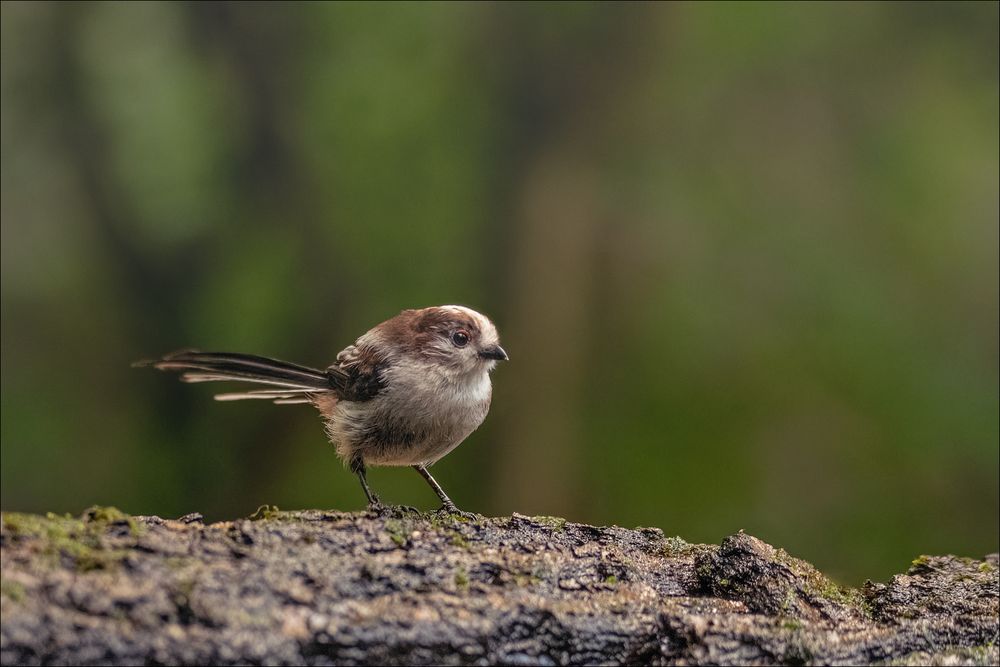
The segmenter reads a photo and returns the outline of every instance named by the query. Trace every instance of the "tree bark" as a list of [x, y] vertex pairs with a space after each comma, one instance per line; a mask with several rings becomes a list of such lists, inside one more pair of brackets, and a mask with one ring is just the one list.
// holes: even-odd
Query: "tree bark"
[[127, 516], [111, 508], [92, 508], [79, 518], [8, 513], [2, 516], [2, 624], [0, 654], [3, 664], [647, 664], [853, 664], [892, 661], [896, 664], [997, 664], [998, 574], [996, 553], [981, 560], [945, 556], [917, 558], [910, 569], [885, 584], [868, 583], [860, 590], [840, 589], [810, 565], [743, 532], [725, 538], [720, 545], [693, 545], [650, 528], [593, 527], [549, 517], [462, 518], [395, 511], [382, 515], [320, 511], [282, 512], [264, 507], [252, 518], [205, 525], [197, 514], [176, 520]]

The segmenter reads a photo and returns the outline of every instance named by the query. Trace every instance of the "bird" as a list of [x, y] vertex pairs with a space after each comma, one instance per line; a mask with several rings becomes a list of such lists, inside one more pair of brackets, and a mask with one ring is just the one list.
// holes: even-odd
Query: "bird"
[[233, 381], [267, 386], [263, 388], [216, 394], [216, 401], [267, 400], [279, 405], [310, 404], [316, 407], [324, 420], [326, 434], [335, 447], [336, 454], [358, 478], [370, 510], [379, 512], [389, 509], [372, 490], [365, 475], [369, 466], [410, 466], [420, 474], [442, 502], [441, 512], [464, 515], [427, 469], [454, 449], [482, 424], [489, 410], [492, 396], [491, 373], [499, 362], [509, 360], [492, 320], [467, 306], [446, 305], [404, 310], [367, 331], [338, 354], [335, 362], [323, 370], [261, 356], [239, 353], [184, 350], [132, 364], [181, 373], [180, 380], [191, 383]]

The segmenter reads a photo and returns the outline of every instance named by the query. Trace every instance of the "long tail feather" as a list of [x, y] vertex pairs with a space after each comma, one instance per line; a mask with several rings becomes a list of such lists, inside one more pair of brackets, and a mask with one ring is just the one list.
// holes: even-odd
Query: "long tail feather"
[[221, 353], [186, 350], [168, 355], [158, 360], [137, 362], [134, 366], [151, 366], [160, 370], [181, 372], [181, 380], [185, 382], [235, 381], [269, 385], [277, 389], [219, 394], [216, 400], [267, 399], [281, 404], [294, 403], [310, 403], [314, 395], [335, 390], [330, 376], [327, 372], [274, 359], [238, 353]]
[[321, 392], [298, 389], [288, 389], [286, 390], [258, 390], [218, 394], [214, 398], [218, 401], [227, 401], [251, 399], [257, 399], [270, 400], [279, 405], [284, 404], [312, 403], [315, 395]]

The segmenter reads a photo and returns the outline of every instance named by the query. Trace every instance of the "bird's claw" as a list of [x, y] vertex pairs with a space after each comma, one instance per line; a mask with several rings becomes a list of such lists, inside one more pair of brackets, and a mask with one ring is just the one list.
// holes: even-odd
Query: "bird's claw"
[[434, 513], [439, 514], [437, 515], [458, 517], [468, 521], [473, 521], [479, 518], [479, 515], [461, 510], [453, 503], [446, 503]]
[[368, 503], [367, 511], [380, 516], [396, 516], [404, 514], [420, 514], [419, 510], [413, 507], [405, 505], [388, 505], [379, 501]]

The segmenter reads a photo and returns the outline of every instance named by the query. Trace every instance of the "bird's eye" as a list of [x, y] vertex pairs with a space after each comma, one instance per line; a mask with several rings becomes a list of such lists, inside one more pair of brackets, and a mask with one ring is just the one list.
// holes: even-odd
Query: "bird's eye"
[[468, 344], [469, 340], [469, 335], [466, 331], [462, 330], [458, 330], [452, 334], [451, 339], [454, 345], [458, 347], [463, 347]]

